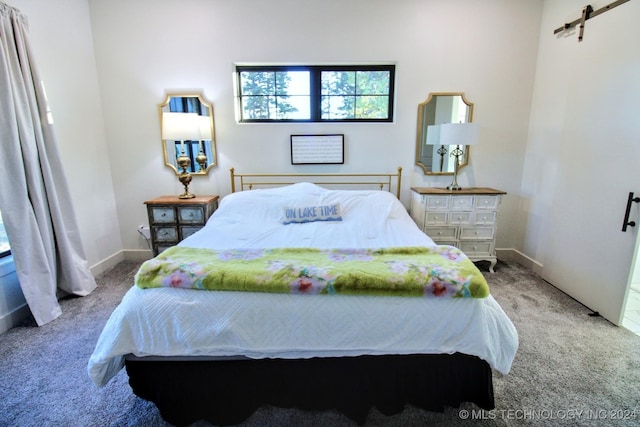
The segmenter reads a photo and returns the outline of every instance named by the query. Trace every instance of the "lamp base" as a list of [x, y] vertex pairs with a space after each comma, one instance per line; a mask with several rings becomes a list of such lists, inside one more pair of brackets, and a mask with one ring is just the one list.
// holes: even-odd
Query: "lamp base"
[[181, 156], [178, 157], [177, 161], [178, 165], [182, 168], [182, 172], [178, 176], [179, 181], [183, 184], [184, 188], [184, 193], [178, 196], [179, 199], [187, 199], [194, 198], [196, 195], [189, 193], [189, 185], [192, 180], [192, 176], [187, 170], [191, 163], [189, 157], [185, 156], [183, 151]]
[[455, 157], [454, 169], [453, 180], [451, 184], [447, 188], [448, 190], [455, 191], [461, 190], [462, 188], [457, 182], [457, 178], [460, 160], [460, 157], [463, 153], [459, 145], [455, 148], [457, 149], [452, 150], [451, 155]]
[[183, 171], [179, 176], [179, 181], [183, 184], [184, 188], [184, 192], [180, 195], [179, 194], [178, 198], [183, 199], [188, 199], [193, 198], [196, 196], [195, 195], [189, 192], [189, 188], [188, 188], [190, 181], [191, 183], [192, 178], [191, 174], [185, 170], [183, 170]]

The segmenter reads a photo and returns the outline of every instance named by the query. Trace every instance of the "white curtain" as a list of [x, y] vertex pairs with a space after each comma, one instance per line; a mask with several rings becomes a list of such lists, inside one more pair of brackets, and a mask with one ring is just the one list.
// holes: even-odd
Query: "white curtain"
[[52, 123], [48, 119], [46, 98], [34, 62], [28, 39], [26, 18], [18, 10], [0, 2], [0, 207], [9, 239], [19, 281], [26, 300], [38, 325], [46, 324], [62, 314], [57, 298], [60, 294], [87, 295], [96, 287], [95, 281], [87, 266], [68, 187], [64, 174]]

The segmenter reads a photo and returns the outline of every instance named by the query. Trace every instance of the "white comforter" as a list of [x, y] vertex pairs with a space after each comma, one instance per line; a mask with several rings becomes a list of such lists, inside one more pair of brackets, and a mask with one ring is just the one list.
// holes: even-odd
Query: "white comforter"
[[[140, 289], [134, 285], [127, 293], [106, 324], [88, 364], [89, 375], [96, 384], [104, 385], [123, 367], [125, 354], [140, 356], [227, 356], [242, 355], [254, 358], [297, 358], [392, 354], [464, 353], [478, 356], [502, 373], [509, 372], [518, 344], [517, 334], [513, 325], [493, 297], [482, 299], [431, 299], [369, 296], [320, 296], [208, 291], [181, 289]], [[399, 201], [390, 193], [379, 191], [344, 191], [326, 190], [312, 184], [303, 183], [277, 189], [242, 192], [226, 196], [204, 229], [181, 242], [182, 246], [222, 249], [233, 248], [306, 247], [335, 248], [413, 246], [429, 246], [435, 243], [416, 227]], [[337, 203], [341, 205], [343, 221], [281, 225], [282, 206], [305, 206]]]
[[[431, 246], [435, 243], [417, 228], [404, 207], [391, 193], [383, 191], [345, 191], [327, 190], [311, 183], [301, 183], [275, 189], [246, 191], [231, 194], [223, 198], [218, 208], [204, 229], [181, 242], [181, 246], [221, 249], [238, 248], [313, 247], [322, 248], [368, 248], [410, 246]], [[342, 221], [318, 222], [282, 225], [283, 207], [297, 207], [327, 205], [339, 202], [342, 213]]]

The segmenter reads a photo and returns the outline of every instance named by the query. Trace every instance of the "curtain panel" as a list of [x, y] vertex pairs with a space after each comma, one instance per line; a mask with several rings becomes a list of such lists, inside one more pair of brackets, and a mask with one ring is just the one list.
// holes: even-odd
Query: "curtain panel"
[[57, 298], [61, 293], [82, 296], [88, 295], [97, 285], [88, 267], [80, 235], [52, 124], [48, 119], [48, 108], [42, 84], [37, 72], [27, 34], [27, 20], [18, 10], [0, 2], [0, 206], [8, 235], [19, 281], [26, 300], [38, 325], [43, 325], [57, 318], [62, 313]]

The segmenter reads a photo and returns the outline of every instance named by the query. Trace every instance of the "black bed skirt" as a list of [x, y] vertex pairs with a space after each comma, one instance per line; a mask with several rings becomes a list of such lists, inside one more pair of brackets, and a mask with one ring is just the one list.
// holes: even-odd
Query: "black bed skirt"
[[446, 406], [457, 407], [464, 402], [471, 402], [486, 410], [494, 409], [494, 400], [491, 368], [488, 363], [474, 356], [456, 353], [452, 355], [400, 355], [299, 359], [182, 360], [170, 361], [128, 357], [125, 362], [130, 384], [135, 394], [144, 399], [155, 403], [164, 419], [173, 425], [187, 425], [203, 419], [217, 425], [237, 424], [247, 419], [263, 404], [277, 407], [319, 410], [336, 409], [360, 424], [364, 423], [370, 409], [375, 406], [382, 414], [391, 415], [402, 412], [406, 404], [432, 411], [443, 411]]

